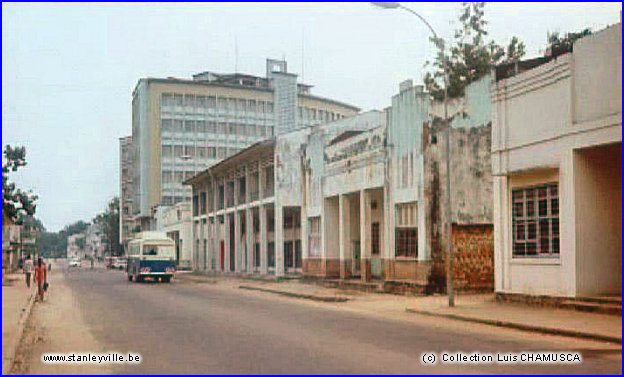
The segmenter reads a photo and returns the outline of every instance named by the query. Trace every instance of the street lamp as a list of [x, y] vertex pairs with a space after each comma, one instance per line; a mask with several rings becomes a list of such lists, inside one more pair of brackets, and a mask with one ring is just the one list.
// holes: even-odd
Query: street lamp
[[443, 61], [444, 81], [444, 97], [443, 101], [444, 113], [444, 120], [447, 124], [446, 141], [445, 139], [446, 149], [446, 217], [447, 253], [446, 271], [447, 273], [447, 290], [449, 301], [449, 306], [455, 306], [454, 293], [453, 277], [452, 273], [453, 269], [453, 262], [452, 257], [453, 253], [452, 236], [452, 221], [450, 181], [450, 159], [451, 151], [450, 146], [451, 128], [448, 116], [448, 108], [447, 104], [448, 90], [448, 70], [445, 52], [444, 40], [438, 36], [434, 29], [425, 18], [415, 11], [397, 2], [370, 2], [373, 6], [384, 9], [400, 9], [406, 11], [419, 18], [429, 29], [433, 35], [433, 41], [439, 50], [439, 58]]

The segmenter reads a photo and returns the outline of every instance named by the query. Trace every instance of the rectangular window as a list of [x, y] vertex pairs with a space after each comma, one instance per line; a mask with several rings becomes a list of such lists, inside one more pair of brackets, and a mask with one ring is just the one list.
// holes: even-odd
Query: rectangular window
[[162, 96], [162, 106], [172, 106], [173, 104], [173, 95], [169, 93], [163, 93]]
[[193, 159], [195, 154], [195, 148], [196, 147], [187, 145], [186, 147], [185, 145], [185, 150], [184, 157], [191, 159]]
[[174, 104], [179, 107], [183, 106], [183, 95], [179, 94], [174, 94]]
[[[417, 202], [411, 202], [409, 203], [405, 203], [397, 204], [395, 210], [395, 237], [396, 251], [395, 255], [398, 257], [407, 257], [416, 258], [418, 255], [417, 228]], [[377, 232], [377, 237], [379, 237], [379, 227], [377, 230], [373, 229], [373, 233]], [[376, 243], [378, 247], [379, 240]]]
[[170, 171], [166, 171], [166, 170], [162, 172], [162, 183], [170, 183], [172, 180], [172, 172]]
[[216, 99], [214, 96], [210, 96], [206, 98], [206, 103], [208, 108], [210, 109], [214, 109], [216, 106]]
[[189, 132], [191, 133], [195, 132], [195, 121], [191, 120], [186, 120], [184, 123], [185, 132]]
[[184, 129], [184, 124], [182, 120], [176, 119], [175, 121], [174, 119], [173, 127], [172, 131], [179, 132], [183, 131]]
[[165, 157], [171, 157], [172, 155], [172, 146], [170, 145], [163, 145], [162, 148], [162, 156]]
[[174, 182], [179, 183], [180, 183], [184, 180], [184, 176], [183, 172], [179, 171], [175, 171], [177, 172], [174, 172]]
[[170, 119], [162, 119], [161, 122], [161, 127], [163, 131], [169, 131], [173, 130], [173, 121]]
[[320, 217], [309, 218], [309, 257], [321, 257], [321, 244], [320, 221]]
[[174, 146], [174, 156], [176, 157], [180, 157], [184, 154], [184, 150], [183, 146], [179, 145], [175, 145], [177, 146]]
[[408, 257], [415, 258], [418, 256], [417, 249], [417, 228], [396, 228], [396, 257]]
[[513, 257], [546, 257], [559, 255], [559, 214], [558, 183], [552, 183], [543, 185], [512, 190], [512, 211]]
[[205, 133], [206, 131], [206, 122], [202, 120], [200, 120], [196, 122], [196, 132], [199, 133]]
[[274, 242], [269, 242], [268, 245], [268, 267], [273, 268], [275, 267], [275, 246]]

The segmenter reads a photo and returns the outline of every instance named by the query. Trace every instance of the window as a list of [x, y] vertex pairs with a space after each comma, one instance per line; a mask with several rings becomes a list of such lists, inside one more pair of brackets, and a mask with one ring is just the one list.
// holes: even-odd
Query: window
[[214, 147], [207, 147], [206, 150], [207, 150], [206, 154], [208, 158], [215, 158], [216, 154], [216, 148]]
[[199, 133], [205, 133], [206, 131], [206, 122], [202, 120], [200, 120], [196, 122], [196, 132]]
[[216, 106], [216, 98], [213, 96], [209, 96], [211, 97], [207, 97], [206, 101], [207, 103], [207, 107], [211, 109], [214, 109]]
[[181, 120], [178, 119], [174, 120], [173, 129], [171, 130], [179, 132], [182, 131], [183, 131], [183, 126], [184, 128], [183, 121]]
[[169, 131], [173, 130], [173, 121], [170, 119], [162, 119], [161, 122], [161, 127], [163, 131]]
[[206, 133], [212, 133], [212, 134], [216, 133], [216, 123], [214, 122], [207, 122], [206, 127]]
[[250, 100], [249, 99], [247, 108], [249, 112], [256, 112], [257, 108], [256, 107], [256, 101], [254, 100]]
[[195, 151], [195, 147], [193, 146], [187, 146], [189, 145], [185, 146], [185, 151], [184, 155], [192, 159], [194, 157]]
[[200, 195], [200, 213], [202, 214], [206, 214], [206, 194], [205, 192], [201, 192]]
[[[180, 183], [184, 180], [184, 176], [183, 172], [179, 171], [175, 171], [177, 172], [174, 172], [174, 182], [179, 183]], [[177, 203], [177, 200], [176, 201]]]
[[162, 96], [162, 106], [172, 106], [173, 104], [173, 95], [168, 93], [163, 93]]
[[321, 257], [321, 244], [320, 221], [320, 217], [309, 218], [309, 257]]
[[174, 146], [174, 156], [177, 157], [181, 157], [183, 154], [184, 153], [183, 146], [179, 145], [175, 145], [177, 146]]
[[191, 120], [186, 120], [184, 123], [184, 127], [186, 132], [194, 132], [195, 125], [194, 124], [195, 122]]
[[275, 267], [275, 243], [273, 242], [269, 242], [268, 245], [268, 267], [273, 268]]
[[179, 107], [183, 106], [183, 96], [180, 94], [175, 94], [174, 97], [174, 102], [175, 106], [179, 106]]
[[226, 154], [226, 148], [222, 147], [217, 147], [216, 152], [217, 157], [218, 159], [222, 159], [225, 158]]
[[206, 157], [206, 149], [203, 147], [197, 147], [196, 150], [198, 157], [198, 158], [203, 159], [207, 158]]
[[[405, 257], [416, 258], [418, 255], [417, 220], [417, 203], [413, 202], [396, 205], [395, 234], [395, 255], [398, 257]], [[379, 234], [379, 229], [377, 229], [377, 233]], [[375, 231], [373, 228], [373, 234]]]
[[170, 171], [166, 171], [166, 170], [162, 172], [162, 182], [165, 183], [170, 183], [172, 180], [172, 172]]
[[188, 107], [195, 107], [195, 96], [193, 95], [185, 95], [184, 98], [184, 105]]
[[529, 256], [538, 257], [559, 256], [559, 214], [558, 183], [549, 184], [512, 190], [512, 197], [513, 257]]
[[162, 156], [165, 157], [171, 157], [172, 155], [172, 146], [170, 145], [163, 145], [162, 148]]
[[414, 258], [417, 257], [417, 232], [416, 228], [396, 228], [396, 257], [410, 257]]

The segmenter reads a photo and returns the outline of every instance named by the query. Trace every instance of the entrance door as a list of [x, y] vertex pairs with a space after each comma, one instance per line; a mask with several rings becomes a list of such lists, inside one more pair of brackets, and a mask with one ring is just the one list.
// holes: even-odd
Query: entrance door
[[380, 236], [380, 224], [377, 222], [371, 224], [371, 272], [374, 277], [381, 277], [381, 269], [380, 246], [381, 241]]

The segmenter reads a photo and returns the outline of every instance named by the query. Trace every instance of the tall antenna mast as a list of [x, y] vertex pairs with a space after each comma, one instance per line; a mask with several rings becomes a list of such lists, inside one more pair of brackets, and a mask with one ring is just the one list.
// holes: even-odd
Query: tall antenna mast
[[304, 79], [304, 68], [305, 58], [304, 51], [305, 53], [304, 46], [304, 30], [302, 27], [301, 44], [301, 80], [303, 83]]

